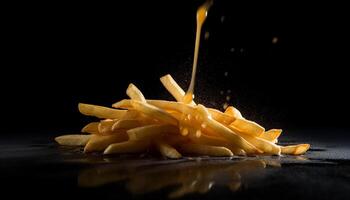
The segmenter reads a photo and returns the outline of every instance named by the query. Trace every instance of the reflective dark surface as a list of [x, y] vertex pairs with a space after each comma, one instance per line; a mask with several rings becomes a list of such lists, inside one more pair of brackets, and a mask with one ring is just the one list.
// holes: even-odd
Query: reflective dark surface
[[61, 199], [130, 199], [165, 199], [169, 198], [186, 199], [307, 199], [315, 198], [322, 199], [348, 199], [350, 195], [350, 150], [346, 138], [342, 140], [330, 139], [319, 137], [284, 137], [280, 143], [289, 144], [301, 142], [310, 142], [313, 146], [305, 156], [273, 156], [218, 158], [201, 157], [197, 158], [188, 157], [178, 160], [167, 160], [155, 155], [131, 155], [103, 156], [99, 154], [84, 155], [80, 148], [62, 147], [55, 144], [50, 137], [35, 136], [21, 138], [10, 137], [0, 142], [1, 148], [0, 157], [1, 183], [3, 194], [9, 195], [14, 198]]

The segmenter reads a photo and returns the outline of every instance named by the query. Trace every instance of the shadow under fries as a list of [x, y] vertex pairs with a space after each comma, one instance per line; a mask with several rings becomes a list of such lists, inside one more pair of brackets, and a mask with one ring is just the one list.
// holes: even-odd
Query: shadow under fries
[[219, 158], [215, 159], [197, 158], [186, 158], [179, 160], [169, 160], [158, 163], [150, 162], [140, 162], [140, 160], [130, 160], [127, 162], [120, 162], [111, 158], [105, 158], [106, 161], [111, 163], [82, 170], [78, 178], [78, 185], [81, 187], [100, 187], [104, 185], [124, 181], [127, 189], [131, 194], [144, 194], [161, 190], [161, 189], [172, 188], [168, 195], [169, 198], [178, 198], [188, 194], [204, 194], [208, 192], [215, 186], [226, 187], [234, 192], [238, 190], [244, 185], [246, 180], [253, 180], [258, 177], [264, 176], [263, 170], [268, 167], [281, 167], [279, 158], [267, 158], [269, 159], [261, 158], [227, 159]]

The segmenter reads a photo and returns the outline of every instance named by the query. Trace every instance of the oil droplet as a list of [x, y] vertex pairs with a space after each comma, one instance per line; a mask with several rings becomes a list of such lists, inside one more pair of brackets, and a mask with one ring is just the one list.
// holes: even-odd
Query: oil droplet
[[201, 130], [197, 130], [195, 134], [198, 139], [200, 137], [202, 133]]
[[207, 124], [206, 123], [202, 123], [201, 126], [204, 130], [207, 126]]
[[224, 72], [224, 76], [227, 77], [228, 76], [228, 72]]
[[225, 102], [223, 105], [223, 109], [226, 109], [228, 106], [229, 105]]
[[220, 93], [222, 96], [224, 93], [224, 91], [221, 90]]
[[272, 44], [276, 44], [278, 41], [278, 37], [273, 37], [272, 40]]
[[227, 94], [231, 94], [231, 90], [229, 88], [227, 91]]
[[225, 16], [221, 16], [220, 20], [222, 24], [224, 22], [225, 18]]
[[230, 96], [226, 96], [226, 101], [230, 101], [231, 97]]
[[210, 35], [211, 34], [207, 31], [206, 33], [205, 31], [204, 38], [206, 40], [208, 40]]
[[188, 121], [189, 119], [190, 121], [192, 117], [189, 113], [187, 116]]
[[184, 136], [188, 135], [189, 131], [187, 128], [183, 128], [181, 132], [182, 135]]
[[234, 52], [235, 50], [236, 49], [232, 48], [231, 47], [230, 52]]

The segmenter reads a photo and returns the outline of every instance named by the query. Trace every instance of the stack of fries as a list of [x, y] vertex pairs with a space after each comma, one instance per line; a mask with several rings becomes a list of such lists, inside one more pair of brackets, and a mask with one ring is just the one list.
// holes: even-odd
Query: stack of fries
[[139, 153], [146, 152], [151, 149], [157, 149], [163, 156], [174, 159], [182, 157], [182, 154], [189, 155], [222, 156], [245, 155], [253, 155], [262, 154], [271, 155], [290, 154], [297, 155], [304, 154], [309, 148], [310, 144], [303, 144], [288, 146], [282, 146], [275, 144], [282, 131], [281, 129], [272, 129], [267, 131], [260, 125], [243, 117], [239, 110], [230, 105], [224, 112], [198, 104], [193, 101], [187, 104], [182, 102], [185, 93], [170, 75], [166, 75], [160, 78], [164, 86], [177, 101], [151, 100], [147, 100], [136, 86], [131, 83], [127, 89], [126, 92], [130, 99], [124, 99], [112, 105], [112, 108], [80, 103], [78, 107], [80, 112], [85, 115], [94, 116], [102, 120], [98, 122], [92, 122], [86, 125], [81, 131], [89, 135], [65, 135], [54, 138], [60, 145], [80, 146], [84, 146], [84, 152], [98, 152], [103, 151], [104, 154]]

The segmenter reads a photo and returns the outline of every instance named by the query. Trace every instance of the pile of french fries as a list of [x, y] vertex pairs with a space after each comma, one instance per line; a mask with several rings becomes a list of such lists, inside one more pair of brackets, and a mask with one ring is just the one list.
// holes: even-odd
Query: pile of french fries
[[175, 81], [170, 75], [166, 75], [160, 78], [162, 84], [177, 101], [153, 100], [148, 100], [134, 84], [129, 84], [126, 93], [131, 99], [125, 99], [113, 104], [111, 108], [94, 105], [79, 103], [79, 110], [83, 115], [92, 116], [102, 119], [100, 121], [88, 123], [81, 132], [89, 134], [69, 135], [65, 135], [54, 138], [60, 145], [79, 146], [84, 146], [84, 152], [102, 152], [106, 154], [143, 153], [156, 149], [162, 156], [173, 159], [180, 158], [184, 155], [215, 156], [254, 155], [262, 154], [265, 155], [275, 155], [288, 154], [297, 155], [304, 154], [309, 148], [310, 144], [303, 144], [288, 146], [281, 146], [276, 144], [282, 131], [281, 129], [272, 129], [267, 131], [260, 125], [243, 117], [239, 110], [232, 106], [227, 107], [224, 112], [198, 104], [193, 101], [189, 103], [183, 103], [185, 92]]

